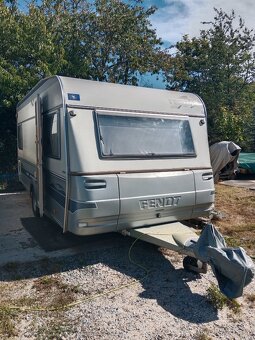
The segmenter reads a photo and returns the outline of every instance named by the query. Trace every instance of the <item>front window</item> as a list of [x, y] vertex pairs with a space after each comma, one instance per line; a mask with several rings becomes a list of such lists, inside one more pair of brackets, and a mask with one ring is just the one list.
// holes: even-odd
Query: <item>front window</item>
[[181, 118], [137, 116], [128, 116], [113, 114], [107, 114], [97, 113], [98, 131], [100, 148], [102, 157], [140, 158], [145, 157], [184, 157], [195, 156], [195, 151], [189, 122], [188, 118]]

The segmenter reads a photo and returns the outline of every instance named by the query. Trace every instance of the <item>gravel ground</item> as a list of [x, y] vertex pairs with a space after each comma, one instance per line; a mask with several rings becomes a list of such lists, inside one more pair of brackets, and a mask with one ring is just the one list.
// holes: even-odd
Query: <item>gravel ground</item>
[[[129, 261], [128, 252], [133, 241], [124, 236], [118, 247], [87, 252], [83, 254], [54, 259], [47, 259], [29, 264], [19, 265], [10, 264], [2, 268], [0, 280], [1, 304], [8, 305], [13, 304], [23, 306], [54, 307], [82, 300], [82, 302], [64, 310], [33, 312], [18, 312], [12, 319], [16, 330], [8, 335], [13, 339], [142, 339], [255, 339], [255, 289], [253, 281], [246, 289], [243, 296], [237, 300], [241, 306], [240, 311], [236, 313], [226, 305], [222, 310], [215, 309], [207, 299], [207, 289], [216, 281], [210, 269], [207, 274], [199, 275], [187, 272], [182, 267], [182, 256], [172, 252], [163, 250], [159, 251], [157, 247], [138, 241], [132, 250], [132, 259], [148, 269], [149, 273]], [[95, 296], [104, 292], [105, 295]], [[91, 296], [95, 297], [89, 300]]]

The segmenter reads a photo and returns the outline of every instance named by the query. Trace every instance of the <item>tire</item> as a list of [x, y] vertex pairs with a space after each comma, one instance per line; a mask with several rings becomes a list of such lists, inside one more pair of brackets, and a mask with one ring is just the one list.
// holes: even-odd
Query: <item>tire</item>
[[197, 267], [198, 267], [197, 263], [197, 259], [193, 257], [189, 256], [186, 256], [183, 260], [183, 266], [185, 270], [193, 272], [193, 270], [189, 267], [191, 266], [196, 268]]
[[32, 189], [31, 194], [31, 198], [32, 210], [35, 217], [40, 217], [39, 209], [37, 205], [36, 199], [34, 191], [34, 189]]

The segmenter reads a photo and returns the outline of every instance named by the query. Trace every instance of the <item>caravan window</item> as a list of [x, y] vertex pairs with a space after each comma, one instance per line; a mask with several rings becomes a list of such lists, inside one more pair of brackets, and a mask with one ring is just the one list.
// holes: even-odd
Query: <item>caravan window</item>
[[125, 157], [129, 158], [152, 157], [188, 157], [195, 156], [195, 150], [188, 118], [178, 118], [138, 116], [127, 116], [104, 114], [97, 114], [99, 142], [102, 157]]
[[55, 113], [45, 114], [43, 117], [43, 142], [44, 152], [45, 156], [46, 156], [59, 159], [60, 157], [60, 133], [59, 116], [59, 112], [53, 112]]
[[22, 124], [18, 125], [17, 130], [17, 137], [18, 145], [18, 149], [23, 150], [23, 138], [22, 125], [20, 125]]

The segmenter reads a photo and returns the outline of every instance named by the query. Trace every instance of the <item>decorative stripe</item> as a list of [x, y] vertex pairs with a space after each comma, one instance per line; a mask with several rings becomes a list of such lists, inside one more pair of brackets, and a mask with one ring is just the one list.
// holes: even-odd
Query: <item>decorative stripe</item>
[[[62, 189], [60, 185], [58, 185], [59, 187], [58, 189], [52, 182], [46, 189], [51, 197], [64, 208], [65, 204], [65, 193], [63, 189]], [[83, 209], [90, 209], [92, 208], [97, 209], [97, 204], [93, 202], [78, 202], [70, 199], [69, 202], [69, 211], [73, 213], [78, 210]], [[49, 175], [51, 176], [55, 176], [54, 175], [50, 173]]]
[[21, 173], [22, 173], [30, 179], [32, 179], [36, 180], [37, 179], [33, 176], [34, 175], [29, 172], [30, 171], [25, 170], [24, 166], [23, 165], [22, 163], [21, 166]]
[[[46, 189], [49, 195], [59, 204], [64, 208], [65, 204], [65, 192], [60, 187], [59, 189], [52, 183], [48, 185], [47, 185]], [[78, 210], [83, 209], [89, 209], [94, 208], [92, 209], [97, 209], [97, 204], [93, 202], [78, 202], [70, 199], [69, 202], [69, 211], [73, 213]], [[23, 166], [21, 166], [21, 172], [29, 178], [31, 179], [35, 179], [34, 177], [29, 171], [25, 170]], [[60, 179], [59, 177], [50, 172], [48, 172], [50, 177], [51, 176]]]

